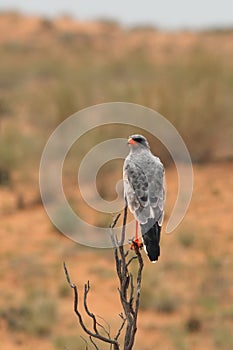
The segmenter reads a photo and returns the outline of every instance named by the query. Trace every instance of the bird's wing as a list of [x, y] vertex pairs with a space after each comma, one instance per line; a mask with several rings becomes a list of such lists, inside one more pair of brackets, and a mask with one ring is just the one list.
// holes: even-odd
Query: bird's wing
[[164, 199], [164, 190], [163, 186], [164, 176], [164, 171], [162, 163], [155, 157], [152, 157], [147, 160], [146, 166], [142, 168], [140, 165], [129, 159], [125, 161], [124, 172], [124, 187], [125, 197], [130, 210], [134, 215], [140, 224], [146, 224], [151, 217], [160, 223], [162, 223]]
[[147, 178], [145, 174], [139, 165], [134, 162], [129, 160], [125, 163], [124, 170], [124, 184], [125, 196], [127, 200], [129, 206], [132, 212], [134, 212], [141, 207], [144, 207], [148, 205], [148, 186], [149, 186]]
[[163, 165], [157, 157], [153, 157], [150, 162], [148, 162], [147, 174], [149, 186], [149, 201], [150, 207], [152, 208], [153, 216], [151, 216], [157, 220], [160, 226], [162, 224], [164, 209], [165, 194], [164, 181], [164, 169]]

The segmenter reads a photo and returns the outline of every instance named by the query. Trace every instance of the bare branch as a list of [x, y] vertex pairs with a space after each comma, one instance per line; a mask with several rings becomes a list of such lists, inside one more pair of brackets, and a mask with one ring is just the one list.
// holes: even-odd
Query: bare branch
[[[122, 227], [120, 240], [114, 235], [113, 230], [117, 223], [120, 217], [120, 213], [115, 217], [110, 227], [110, 235], [114, 248], [115, 265], [119, 282], [119, 287], [118, 289], [121, 303], [124, 313], [119, 314], [122, 321], [114, 338], [111, 338], [110, 327], [103, 318], [99, 317], [108, 325], [108, 331], [104, 325], [97, 321], [95, 314], [91, 312], [88, 306], [88, 294], [90, 290], [90, 285], [89, 281], [85, 284], [83, 300], [85, 313], [92, 319], [92, 330], [87, 327], [84, 322], [78, 306], [78, 290], [75, 284], [72, 283], [65, 262], [64, 266], [65, 273], [68, 283], [74, 292], [74, 311], [78, 317], [79, 323], [84, 332], [89, 336], [90, 341], [95, 348], [95, 349], [99, 349], [94, 339], [110, 344], [110, 350], [121, 350], [118, 341], [126, 325], [124, 337], [124, 350], [132, 350], [137, 329], [137, 320], [139, 307], [141, 288], [143, 261], [138, 245], [132, 241], [136, 255], [129, 257], [129, 249], [125, 251], [124, 245], [125, 239], [127, 216], [127, 205], [124, 210], [123, 225]], [[138, 267], [136, 274], [136, 285], [135, 287], [134, 277], [130, 270], [133, 260], [137, 260]], [[103, 330], [106, 336], [100, 334], [99, 329]], [[86, 349], [88, 348], [88, 344], [86, 342]]]
[[97, 323], [96, 318], [94, 314], [90, 312], [87, 304], [87, 299], [88, 293], [90, 289], [90, 285], [89, 281], [85, 284], [84, 289], [84, 306], [85, 310], [89, 317], [91, 317], [93, 321], [93, 328], [96, 334], [98, 334], [97, 325]]
[[116, 214], [118, 215], [113, 219], [112, 225], [111, 223], [110, 228], [112, 228], [113, 229], [116, 225], [121, 215], [121, 213]]
[[[129, 251], [124, 251], [125, 234], [125, 230], [127, 218], [127, 206], [124, 211], [123, 225], [122, 230], [122, 235], [120, 245], [115, 244], [115, 258], [116, 268], [119, 280], [120, 285], [118, 290], [120, 295], [121, 303], [123, 307], [125, 315], [125, 320], [122, 325], [122, 329], [123, 328], [126, 322], [126, 330], [124, 340], [124, 350], [131, 350], [133, 346], [137, 329], [137, 319], [139, 306], [141, 286], [143, 263], [142, 257], [139, 248], [137, 244], [133, 242], [136, 255], [127, 260]], [[128, 270], [133, 260], [138, 260], [137, 282], [136, 295], [135, 294], [134, 282], [132, 273]], [[117, 333], [122, 332], [120, 328]]]
[[137, 256], [134, 256], [130, 258], [126, 265], [128, 267], [131, 263], [133, 260], [137, 259]]
[[123, 225], [122, 228], [122, 235], [120, 243], [120, 246], [123, 246], [125, 241], [125, 233], [126, 229], [127, 215], [127, 204], [124, 209]]
[[74, 283], [73, 285], [70, 279], [66, 265], [66, 264], [64, 261], [63, 264], [64, 269], [68, 284], [69, 284], [71, 288], [74, 288], [75, 287]]
[[[93, 326], [94, 330], [94, 332], [88, 329], [85, 325], [83, 321], [82, 316], [78, 309], [78, 290], [76, 286], [76, 285], [71, 282], [67, 268], [65, 262], [64, 264], [64, 268], [67, 280], [70, 286], [74, 291], [74, 311], [78, 317], [80, 326], [81, 326], [85, 333], [87, 333], [91, 338], [95, 338], [107, 343], [112, 344], [113, 344], [114, 348], [114, 350], [119, 350], [119, 346], [118, 342], [114, 339], [110, 339], [103, 336], [98, 332], [97, 328]], [[86, 304], [86, 301], [87, 295], [90, 289], [88, 282], [85, 286], [84, 295], [84, 299]], [[95, 323], [94, 319], [96, 320], [94, 314], [94, 318], [89, 315], [93, 315], [89, 311], [88, 307], [87, 306], [87, 311], [85, 307], [85, 311], [89, 314], [88, 315], [93, 318], [94, 325]]]

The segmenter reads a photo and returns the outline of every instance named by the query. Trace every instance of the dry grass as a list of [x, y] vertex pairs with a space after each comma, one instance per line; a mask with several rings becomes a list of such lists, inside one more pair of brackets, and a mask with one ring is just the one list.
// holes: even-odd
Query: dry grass
[[[19, 159], [22, 166], [23, 158], [18, 152], [25, 154], [26, 148], [29, 153], [26, 158], [37, 154], [49, 134], [57, 124], [74, 112], [90, 105], [111, 101], [121, 101], [138, 103], [156, 109], [174, 123], [184, 138], [195, 161], [204, 161], [232, 155], [230, 149], [232, 142], [232, 124], [233, 106], [232, 102], [233, 84], [233, 67], [231, 58], [233, 50], [229, 44], [232, 37], [232, 32], [218, 34], [210, 33], [186, 33], [165, 35], [154, 30], [146, 31], [142, 28], [135, 31], [122, 30], [119, 26], [105, 21], [95, 24], [95, 31], [89, 31], [71, 24], [66, 20], [66, 32], [61, 24], [49, 22], [49, 26], [44, 20], [28, 20], [12, 14], [8, 19], [1, 15], [0, 22], [6, 29], [0, 38], [1, 65], [0, 70], [1, 81], [0, 122], [4, 131], [4, 138], [1, 142], [1, 164], [15, 168]], [[16, 18], [22, 28], [28, 26], [27, 35], [20, 37], [7, 31], [7, 26]], [[37, 32], [36, 44], [33, 38], [35, 27]], [[108, 36], [110, 24], [112, 29], [112, 35]], [[35, 147], [27, 148], [28, 142]], [[69, 32], [69, 38], [63, 35]], [[220, 45], [221, 49], [216, 50]]]
[[56, 320], [56, 304], [51, 296], [45, 291], [41, 292], [37, 290], [37, 291], [29, 294], [25, 298], [19, 305], [15, 306], [11, 306], [7, 309], [1, 311], [1, 318], [3, 318], [7, 325], [9, 332], [24, 332], [30, 335], [38, 337], [46, 337], [51, 334], [54, 325]]

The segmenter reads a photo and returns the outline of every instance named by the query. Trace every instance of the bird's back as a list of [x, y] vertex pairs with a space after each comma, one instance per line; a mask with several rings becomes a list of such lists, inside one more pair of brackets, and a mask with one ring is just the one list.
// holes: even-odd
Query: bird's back
[[125, 160], [124, 167], [124, 182], [125, 196], [130, 209], [133, 212], [140, 223], [145, 224], [149, 218], [156, 218], [161, 223], [163, 211], [165, 193], [164, 188], [164, 168], [159, 158], [152, 155], [152, 153], [147, 151], [148, 152], [141, 152], [138, 154], [130, 153]]

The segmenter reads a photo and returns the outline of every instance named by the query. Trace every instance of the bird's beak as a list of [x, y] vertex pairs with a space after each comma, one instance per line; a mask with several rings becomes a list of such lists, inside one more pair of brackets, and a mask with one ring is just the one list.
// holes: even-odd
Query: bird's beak
[[135, 141], [131, 138], [128, 139], [128, 144], [134, 145], [135, 143], [136, 145], [136, 141]]

